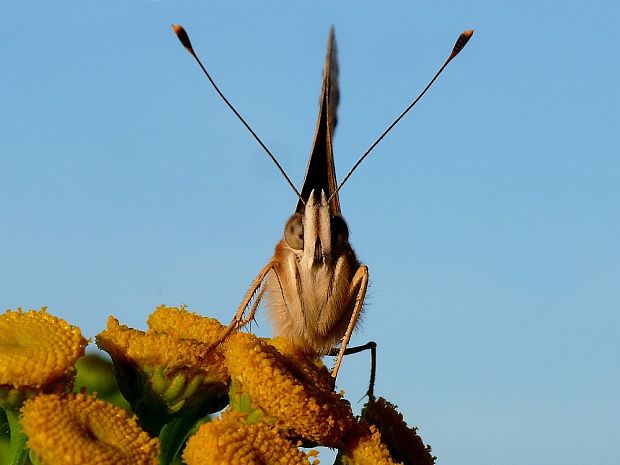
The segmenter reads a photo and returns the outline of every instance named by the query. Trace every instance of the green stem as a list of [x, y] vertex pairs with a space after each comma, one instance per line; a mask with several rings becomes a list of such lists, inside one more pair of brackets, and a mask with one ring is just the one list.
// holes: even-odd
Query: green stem
[[8, 465], [23, 465], [26, 461], [28, 454], [28, 450], [26, 446], [27, 437], [23, 431], [19, 419], [19, 414], [17, 410], [7, 409], [5, 411], [8, 420], [10, 431], [10, 436], [9, 457]]

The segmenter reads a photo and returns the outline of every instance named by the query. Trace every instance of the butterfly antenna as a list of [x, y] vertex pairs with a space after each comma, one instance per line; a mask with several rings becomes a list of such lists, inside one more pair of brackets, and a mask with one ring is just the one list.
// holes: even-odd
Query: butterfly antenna
[[181, 43], [192, 56], [200, 67], [217, 93], [247, 129], [256, 141], [265, 151], [275, 164], [289, 185], [293, 190], [299, 199], [304, 203], [303, 198], [290, 179], [276, 158], [266, 146], [250, 126], [229, 101], [220, 90], [199, 58], [194, 51], [188, 35], [182, 26], [173, 23], [172, 28]]
[[447, 66], [453, 58], [455, 58], [458, 54], [465, 46], [474, 33], [474, 30], [466, 30], [459, 36], [450, 55], [445, 62], [423, 90], [409, 106], [391, 123], [359, 159], [344, 178], [330, 198], [337, 194], [342, 187], [347, 181], [360, 164], [405, 115], [411, 110], [427, 91]]

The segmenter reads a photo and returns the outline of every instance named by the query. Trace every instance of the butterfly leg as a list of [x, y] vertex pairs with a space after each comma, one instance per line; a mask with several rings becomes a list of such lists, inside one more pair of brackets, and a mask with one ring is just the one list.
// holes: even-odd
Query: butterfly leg
[[[376, 375], [376, 367], [377, 363], [376, 359], [377, 345], [374, 341], [369, 341], [369, 342], [360, 346], [347, 347], [344, 353], [345, 356], [355, 354], [363, 351], [370, 350], [371, 354], [371, 365], [369, 381], [369, 386], [366, 394], [369, 398], [370, 402], [375, 400], [374, 393], [374, 387]], [[328, 355], [333, 356], [337, 356], [339, 353], [339, 348], [335, 348], [330, 351]]]
[[[218, 346], [235, 330], [243, 326], [253, 320], [259, 304], [265, 292], [265, 288], [261, 287], [266, 275], [274, 268], [274, 262], [270, 261], [259, 273], [251, 284], [242, 301], [235, 315], [223, 334], [213, 343], [207, 348], [207, 352]], [[255, 299], [251, 306], [248, 316], [244, 317], [245, 313], [253, 299]]]
[[346, 331], [341, 343], [339, 354], [333, 369], [332, 370], [332, 378], [336, 378], [344, 355], [353, 331], [361, 313], [362, 307], [365, 297], [368, 285], [368, 268], [364, 265], [360, 265], [353, 277], [350, 288], [350, 292], [355, 292], [355, 289], [357, 289], [353, 311]]

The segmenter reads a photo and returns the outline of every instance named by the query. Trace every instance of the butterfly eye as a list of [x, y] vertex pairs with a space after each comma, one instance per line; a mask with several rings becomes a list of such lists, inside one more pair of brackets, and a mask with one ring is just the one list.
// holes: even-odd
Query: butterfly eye
[[300, 250], [303, 249], [303, 244], [304, 240], [303, 235], [303, 227], [302, 216], [300, 213], [296, 213], [290, 217], [286, 224], [284, 233], [284, 237], [287, 244], [292, 248], [296, 250]]
[[333, 246], [338, 246], [348, 242], [349, 234], [348, 227], [344, 219], [340, 216], [334, 216], [331, 220], [331, 238]]

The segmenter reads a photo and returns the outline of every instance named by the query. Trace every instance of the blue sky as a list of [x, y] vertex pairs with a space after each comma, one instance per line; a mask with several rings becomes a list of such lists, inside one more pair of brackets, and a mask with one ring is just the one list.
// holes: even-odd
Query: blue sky
[[[76, 1], [2, 2], [0, 97], [0, 307], [5, 308], [45, 306], [94, 337], [111, 313], [132, 326], [143, 327], [147, 314], [159, 304], [186, 304], [193, 310], [228, 321], [256, 273], [267, 262], [296, 203], [294, 195], [246, 131], [217, 97], [170, 30], [170, 23], [182, 23], [216, 81], [277, 156], [295, 183], [301, 184], [314, 130], [327, 31], [334, 24], [339, 48], [341, 101], [334, 148], [340, 177], [436, 72], [462, 29], [475, 28], [477, 34], [422, 101], [369, 158], [341, 192], [341, 202], [359, 258], [370, 267], [371, 284], [364, 321], [353, 342], [377, 341], [379, 348], [378, 393], [396, 403], [445, 465], [617, 463], [620, 452], [620, 336], [620, 160], [618, 2], [465, 2], [309, 2], [297, 6], [284, 2]], [[346, 359], [338, 383], [353, 402], [364, 395], [369, 359], [360, 354]], [[265, 321], [257, 331], [271, 334]]]

